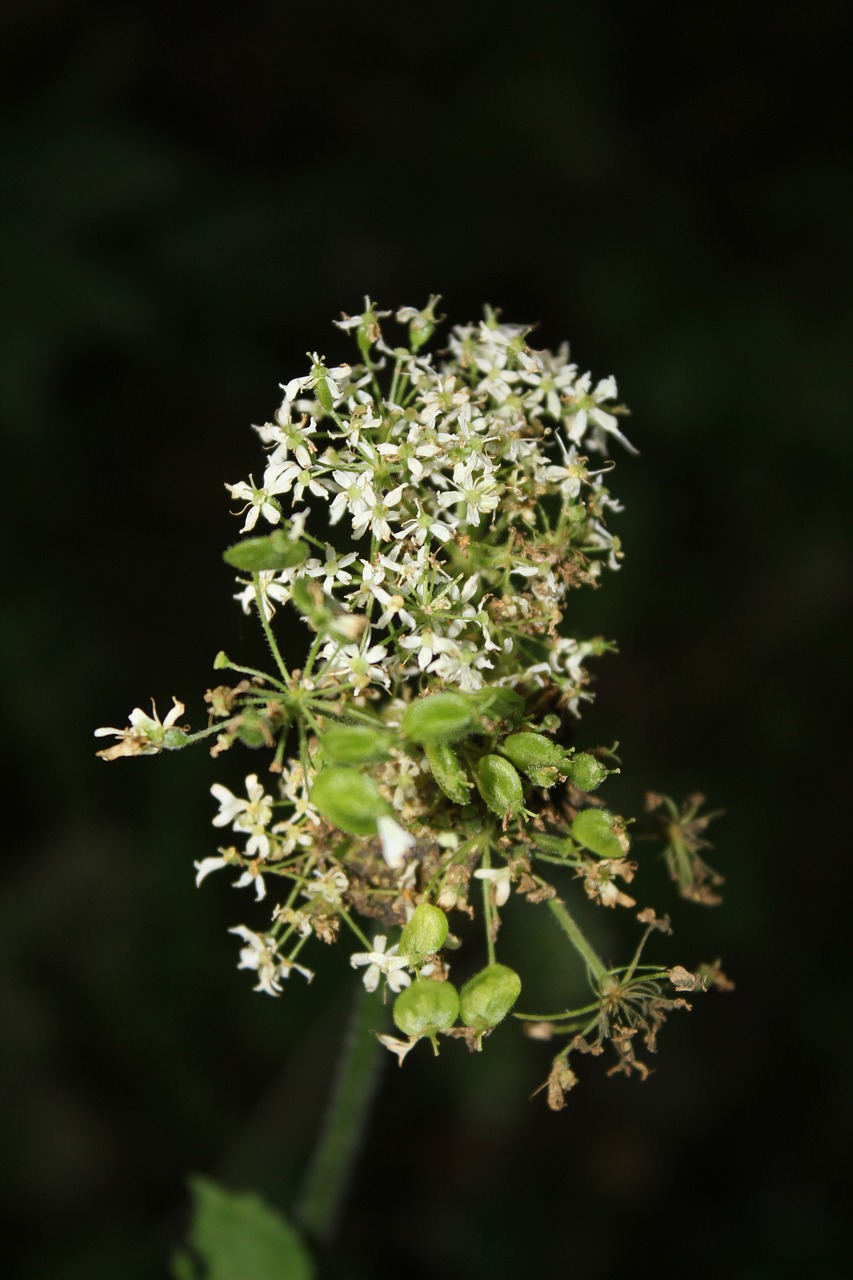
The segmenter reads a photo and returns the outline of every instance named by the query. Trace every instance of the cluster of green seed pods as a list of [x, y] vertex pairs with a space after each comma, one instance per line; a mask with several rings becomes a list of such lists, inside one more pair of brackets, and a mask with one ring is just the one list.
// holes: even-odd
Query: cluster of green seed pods
[[[454, 804], [469, 805], [475, 790], [488, 809], [504, 822], [524, 814], [524, 777], [535, 786], [547, 789], [568, 777], [581, 791], [594, 792], [610, 771], [592, 755], [561, 747], [542, 732], [515, 728], [524, 712], [523, 699], [511, 690], [499, 687], [466, 694], [450, 690], [432, 693], [408, 705], [400, 724], [401, 740], [421, 749], [438, 788]], [[375, 835], [377, 818], [390, 812], [374, 784], [359, 769], [388, 759], [396, 736], [377, 722], [376, 726], [340, 723], [322, 732], [320, 744], [326, 767], [317, 774], [311, 799], [322, 815], [339, 828], [355, 835]], [[503, 723], [513, 730], [490, 751], [478, 756], [464, 741], [478, 734], [492, 733]], [[578, 835], [578, 842], [592, 847]]]
[[[451, 981], [422, 975], [397, 995], [393, 1009], [393, 1019], [399, 1030], [414, 1040], [427, 1036], [436, 1048], [436, 1034], [449, 1030], [461, 1017], [462, 1025], [475, 1033], [480, 1038], [505, 1018], [520, 995], [521, 982], [517, 973], [505, 965], [492, 963], [472, 977], [459, 992]], [[419, 968], [427, 957], [435, 955], [445, 943], [448, 933], [448, 919], [442, 909], [423, 902], [416, 909], [402, 932], [398, 946], [399, 954], [407, 957], [414, 968]]]
[[463, 1026], [476, 1033], [478, 1040], [502, 1021], [512, 1009], [520, 994], [521, 982], [517, 973], [507, 966], [496, 963], [487, 966], [471, 978], [459, 992], [449, 980], [418, 979], [397, 996], [393, 1009], [393, 1018], [397, 1028], [412, 1039], [429, 1038], [435, 1047], [437, 1033], [448, 1031], [460, 1019]]

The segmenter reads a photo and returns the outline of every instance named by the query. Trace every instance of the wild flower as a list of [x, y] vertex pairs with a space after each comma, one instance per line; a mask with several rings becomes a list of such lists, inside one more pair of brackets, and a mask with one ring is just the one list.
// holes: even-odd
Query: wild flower
[[[385, 337], [390, 313], [372, 306], [337, 323], [356, 342], [361, 360], [333, 365], [312, 351], [308, 371], [282, 384], [283, 399], [270, 421], [255, 428], [265, 455], [262, 478], [225, 485], [240, 507], [242, 537], [224, 555], [237, 574], [236, 600], [262, 625], [271, 653], [271, 670], [252, 670], [219, 653], [215, 669], [237, 673], [237, 682], [208, 690], [209, 724], [193, 734], [176, 724], [185, 707], [176, 699], [164, 722], [135, 708], [128, 729], [99, 729], [119, 739], [102, 757], [153, 754], [211, 737], [214, 757], [240, 743], [272, 752], [266, 782], [250, 773], [242, 797], [216, 782], [214, 828], [230, 828], [236, 843], [194, 863], [197, 884], [226, 866], [273, 907], [268, 930], [237, 926], [239, 966], [256, 973], [257, 989], [276, 997], [293, 968], [313, 976], [297, 959], [305, 947], [353, 935], [363, 949], [349, 956], [369, 993], [382, 986], [402, 998], [393, 1020], [410, 1038], [381, 1037], [401, 1062], [418, 1039], [463, 1038], [475, 1050], [537, 980], [536, 970], [519, 975], [496, 959], [505, 924], [530, 907], [545, 904], [589, 983], [589, 1000], [551, 1014], [515, 1012], [534, 1040], [564, 1038], [547, 1082], [549, 1104], [559, 1108], [576, 1080], [568, 1055], [599, 1052], [609, 1042], [619, 1071], [645, 1073], [636, 1049], [639, 1036], [651, 1050], [666, 1013], [687, 1006], [684, 993], [726, 984], [718, 968], [640, 963], [648, 939], [669, 930], [668, 921], [624, 892], [640, 868], [634, 838], [643, 826], [604, 808], [595, 791], [619, 764], [611, 748], [580, 749], [577, 720], [593, 689], [589, 662], [614, 647], [605, 638], [577, 635], [567, 609], [568, 595], [619, 569], [624, 551], [609, 522], [622, 508], [608, 490], [611, 445], [637, 452], [624, 434], [616, 380], [580, 371], [565, 345], [553, 352], [535, 349], [527, 326], [506, 324], [490, 309], [480, 322], [454, 327], [438, 355], [426, 349], [439, 321], [435, 296], [425, 308], [401, 307], [394, 318], [407, 334]], [[721, 880], [700, 858], [707, 823], [694, 796], [681, 809], [665, 797], [651, 796], [649, 828], [663, 837], [665, 862], [683, 897], [708, 904]], [[564, 901], [573, 891], [610, 910], [635, 913], [645, 929], [628, 965], [604, 964]], [[485, 964], [456, 995], [450, 982], [448, 917], [482, 917]], [[458, 966], [472, 972], [465, 945]], [[365, 921], [381, 931], [368, 943]]]

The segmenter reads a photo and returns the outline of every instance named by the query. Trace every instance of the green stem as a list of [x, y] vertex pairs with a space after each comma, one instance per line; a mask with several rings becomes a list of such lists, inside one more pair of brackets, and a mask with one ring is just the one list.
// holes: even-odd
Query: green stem
[[379, 1047], [375, 1034], [379, 1003], [369, 995], [359, 982], [356, 1002], [353, 1008], [325, 1121], [295, 1207], [295, 1217], [307, 1234], [319, 1242], [330, 1241], [346, 1194], [365, 1126], [369, 1106], [378, 1082], [380, 1064]]
[[281, 655], [264, 608], [260, 583], [259, 573], [252, 573], [257, 610], [271, 651], [286, 684], [290, 681], [289, 671]]
[[547, 904], [572, 944], [585, 961], [596, 982], [600, 986], [607, 974], [608, 970], [562, 902], [556, 898], [551, 898]]
[[[484, 917], [485, 921], [488, 958], [488, 963], [493, 966], [496, 961], [496, 954], [493, 923], [494, 915], [492, 896], [494, 889], [492, 882], [485, 877], [482, 882], [483, 892]], [[490, 850], [488, 844], [484, 844], [481, 865], [483, 869], [491, 869]]]

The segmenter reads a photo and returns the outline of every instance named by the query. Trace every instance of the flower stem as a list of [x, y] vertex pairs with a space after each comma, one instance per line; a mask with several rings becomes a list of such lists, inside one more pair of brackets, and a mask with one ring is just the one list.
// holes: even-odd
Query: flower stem
[[552, 898], [546, 903], [576, 950], [586, 962], [589, 970], [599, 987], [608, 972], [607, 968], [564, 905], [558, 898]]
[[318, 1242], [328, 1242], [334, 1231], [361, 1142], [370, 1104], [377, 1085], [381, 1063], [375, 1032], [378, 1014], [378, 1001], [372, 998], [359, 983], [339, 1063], [338, 1072], [319, 1139], [303, 1182], [295, 1208], [295, 1217], [306, 1233]]
[[260, 577], [258, 573], [253, 573], [254, 592], [258, 613], [272, 654], [286, 684], [290, 681], [290, 676], [280, 652], [264, 607], [260, 582]]

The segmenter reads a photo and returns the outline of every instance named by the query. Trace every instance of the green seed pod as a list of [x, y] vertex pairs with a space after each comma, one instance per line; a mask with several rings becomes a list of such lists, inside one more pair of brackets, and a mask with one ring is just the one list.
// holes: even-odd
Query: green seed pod
[[559, 766], [564, 760], [565, 752], [546, 736], [535, 732], [521, 732], [508, 736], [498, 749], [511, 760], [516, 767], [523, 771], [549, 766]]
[[408, 956], [419, 956], [432, 955], [440, 950], [448, 934], [448, 921], [444, 912], [439, 908], [427, 903], [422, 903], [415, 910], [402, 932], [398, 947], [398, 954]]
[[377, 819], [388, 812], [388, 808], [372, 778], [355, 768], [343, 766], [333, 766], [324, 769], [316, 776], [310, 797], [312, 803], [327, 820], [348, 833], [361, 836], [374, 835], [377, 830]]
[[569, 775], [572, 782], [579, 790], [586, 792], [592, 792], [596, 790], [608, 775], [609, 771], [597, 758], [588, 753], [578, 753], [572, 758], [569, 768]]
[[460, 997], [460, 1011], [463, 1024], [481, 1032], [496, 1026], [506, 1015], [514, 1005], [521, 991], [521, 981], [519, 975], [508, 967], [497, 963], [488, 966], [476, 975], [463, 987]]
[[502, 686], [484, 687], [470, 696], [477, 713], [495, 720], [519, 720], [524, 712], [524, 700], [520, 695], [509, 689]]
[[402, 718], [401, 727], [404, 734], [413, 741], [420, 744], [431, 742], [448, 742], [467, 736], [474, 729], [471, 703], [464, 695], [450, 691], [429, 695], [416, 701], [408, 707]]
[[223, 554], [224, 561], [233, 567], [246, 572], [257, 572], [290, 568], [300, 564], [308, 558], [308, 548], [305, 543], [290, 538], [284, 529], [276, 529], [270, 535], [245, 539], [227, 549]]
[[350, 765], [373, 763], [388, 758], [391, 735], [379, 727], [373, 728], [366, 725], [356, 725], [340, 724], [330, 728], [321, 735], [320, 744], [324, 756], [330, 764], [341, 765]]
[[455, 986], [448, 981], [419, 979], [401, 991], [393, 1005], [393, 1019], [399, 1030], [414, 1039], [426, 1035], [433, 1038], [437, 1032], [444, 1031], [454, 1024], [459, 1014], [460, 998]]
[[572, 823], [572, 836], [579, 843], [592, 852], [603, 858], [612, 859], [622, 858], [627, 850], [627, 841], [624, 845], [614, 830], [614, 817], [609, 811], [602, 809], [587, 809], [579, 813]]
[[424, 747], [426, 758], [431, 772], [441, 791], [451, 800], [459, 804], [469, 804], [469, 792], [473, 784], [468, 779], [455, 752], [447, 743], [426, 743]]
[[476, 774], [476, 784], [482, 798], [490, 810], [502, 818], [516, 816], [523, 807], [523, 790], [520, 776], [512, 764], [500, 755], [490, 754], [481, 758], [477, 765]]

